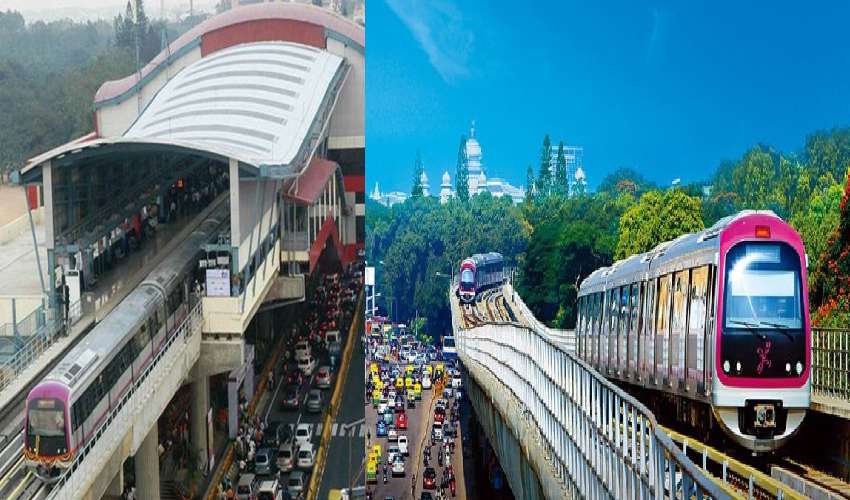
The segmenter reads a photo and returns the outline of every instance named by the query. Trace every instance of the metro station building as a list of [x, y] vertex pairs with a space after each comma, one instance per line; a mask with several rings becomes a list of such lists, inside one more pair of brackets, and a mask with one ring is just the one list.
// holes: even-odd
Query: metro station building
[[[365, 132], [364, 127], [365, 35], [362, 27], [330, 11], [303, 4], [263, 3], [238, 7], [206, 20], [181, 36], [135, 74], [102, 84], [93, 99], [94, 131], [33, 158], [13, 178], [18, 184], [42, 189], [48, 261], [44, 276], [51, 309], [61, 310], [61, 303], [94, 287], [130, 235], [141, 235], [140, 227], [151, 220], [166, 222], [174, 209], [208, 186], [201, 180], [226, 178], [226, 201], [229, 205], [229, 229], [206, 248], [209, 259], [199, 265], [216, 269], [224, 284], [204, 283], [202, 335], [199, 350], [186, 360], [177, 379], [193, 384], [193, 441], [199, 446], [209, 403], [209, 376], [229, 372], [235, 385], [254, 385], [247, 367], [253, 355], [243, 336], [261, 305], [267, 308], [304, 299], [305, 282], [323, 257], [345, 264], [356, 261], [364, 243]], [[170, 388], [144, 409], [151, 415], [138, 418], [139, 425], [154, 423], [176, 389]], [[136, 453], [146, 432], [135, 430], [124, 455]], [[235, 388], [230, 395], [230, 419], [235, 418]]]

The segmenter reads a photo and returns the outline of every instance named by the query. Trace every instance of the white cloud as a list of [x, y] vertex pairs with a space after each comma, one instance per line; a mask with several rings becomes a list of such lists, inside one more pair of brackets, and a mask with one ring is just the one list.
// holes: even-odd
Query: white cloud
[[419, 45], [427, 55], [431, 64], [443, 79], [450, 83], [469, 75], [469, 60], [475, 36], [464, 27], [462, 14], [453, 2], [446, 0], [387, 0], [388, 5], [410, 31]]

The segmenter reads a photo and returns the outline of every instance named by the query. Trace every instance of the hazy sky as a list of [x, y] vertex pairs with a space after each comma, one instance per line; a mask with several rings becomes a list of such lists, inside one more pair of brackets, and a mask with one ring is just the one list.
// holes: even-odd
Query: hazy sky
[[[110, 19], [118, 12], [123, 12], [127, 0], [0, 0], [0, 10], [16, 10], [21, 12], [27, 21], [42, 20], [52, 20], [61, 18], [84, 19], [95, 19], [99, 18]], [[148, 15], [152, 17], [159, 17], [163, 3], [165, 10], [170, 15], [189, 11], [189, 0], [146, 0], [144, 4]], [[197, 10], [203, 10], [212, 11], [217, 2], [216, 0], [193, 0], [193, 7]]]
[[801, 2], [785, 0], [771, 2], [626, 0], [605, 1], [381, 0], [371, 3], [368, 22], [367, 93], [368, 190], [379, 180], [383, 190], [410, 190], [416, 149], [420, 148], [433, 190], [445, 168], [454, 176], [459, 138], [474, 118], [488, 176], [505, 177], [515, 184], [525, 184], [526, 167], [532, 163], [537, 171], [543, 135], [585, 148], [585, 168], [591, 187], [619, 166], [633, 166], [663, 185], [680, 176], [685, 182], [707, 178], [724, 159], [738, 159], [751, 146], [761, 142], [789, 152], [800, 151], [808, 134], [820, 129], [850, 126], [850, 41], [846, 25], [850, 15], [850, 1]]

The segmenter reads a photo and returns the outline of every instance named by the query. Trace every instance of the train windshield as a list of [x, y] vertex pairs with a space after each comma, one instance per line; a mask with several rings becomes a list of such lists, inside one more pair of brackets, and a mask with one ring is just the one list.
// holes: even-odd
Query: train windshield
[[474, 283], [474, 272], [470, 269], [466, 268], [461, 271], [460, 281], [461, 285], [468, 286], [472, 286]]
[[799, 255], [786, 243], [761, 243], [747, 242], [735, 246], [728, 252], [726, 260], [725, 302], [724, 311], [726, 328], [799, 329], [803, 327], [801, 273]]
[[28, 423], [28, 432], [31, 436], [52, 437], [64, 436], [65, 430], [64, 405], [60, 400], [53, 398], [41, 398], [29, 402]]

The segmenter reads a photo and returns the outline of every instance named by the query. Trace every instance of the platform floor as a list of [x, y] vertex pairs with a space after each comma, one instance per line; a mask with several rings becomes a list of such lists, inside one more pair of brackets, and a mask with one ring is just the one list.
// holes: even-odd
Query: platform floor
[[842, 398], [831, 397], [814, 393], [811, 395], [811, 410], [839, 417], [846, 419], [850, 419], [850, 401]]
[[[160, 224], [154, 239], [148, 241], [137, 251], [129, 255], [116, 267], [100, 276], [94, 291], [84, 293], [81, 299], [83, 315], [72, 326], [67, 336], [59, 338], [0, 392], [0, 408], [5, 408], [7, 404], [15, 399], [45, 367], [49, 365], [83, 332], [93, 323], [101, 320], [131, 291], [143, 280], [156, 264], [197, 227], [209, 211], [224, 199], [225, 193], [199, 214], [182, 217], [169, 224]], [[0, 444], [5, 441], [4, 437], [15, 433], [15, 429], [20, 426], [20, 421], [16, 418], [9, 423], [3, 422], [4, 428], [0, 429]], [[17, 272], [21, 272], [16, 265], [9, 264]]]

